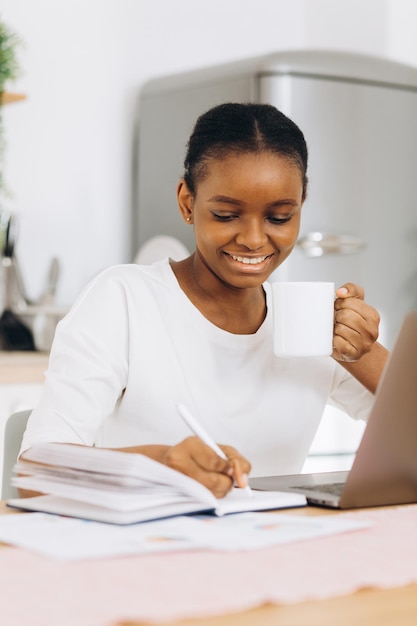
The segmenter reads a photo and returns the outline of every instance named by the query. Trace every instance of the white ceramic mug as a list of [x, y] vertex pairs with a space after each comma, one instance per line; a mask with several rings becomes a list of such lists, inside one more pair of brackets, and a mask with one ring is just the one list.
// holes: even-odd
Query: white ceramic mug
[[328, 356], [332, 354], [333, 348], [333, 337], [335, 286], [333, 282], [276, 282], [272, 283], [274, 338], [274, 354], [279, 357], [297, 357]]

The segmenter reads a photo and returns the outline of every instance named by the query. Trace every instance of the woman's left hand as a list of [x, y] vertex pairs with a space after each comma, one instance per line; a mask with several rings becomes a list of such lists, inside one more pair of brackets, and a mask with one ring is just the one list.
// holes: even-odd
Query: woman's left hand
[[380, 317], [377, 310], [364, 302], [364, 291], [362, 287], [351, 283], [347, 283], [336, 290], [337, 299], [334, 304], [335, 314], [332, 357], [339, 361], [348, 362], [356, 362], [364, 355], [370, 352], [378, 337]]

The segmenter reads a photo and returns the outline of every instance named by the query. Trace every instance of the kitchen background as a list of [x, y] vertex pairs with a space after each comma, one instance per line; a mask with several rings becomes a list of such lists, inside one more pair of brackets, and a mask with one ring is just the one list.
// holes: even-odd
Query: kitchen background
[[371, 54], [417, 66], [417, 41], [415, 34], [417, 6], [414, 0], [197, 0], [10, 0], [1, 0], [0, 16], [25, 42], [18, 53], [23, 75], [10, 87], [27, 95], [27, 100], [2, 108], [6, 142], [4, 176], [12, 197], [1, 202], [19, 214], [19, 229], [16, 249], [28, 296], [36, 299], [43, 290], [52, 256], [59, 259], [60, 273], [57, 289], [57, 305], [68, 306], [87, 280], [107, 265], [133, 260], [136, 250], [132, 250], [131, 227], [134, 204], [132, 165], [140, 88], [151, 78], [283, 50], [310, 48], [345, 50]]
[[[240, 60], [274, 52], [309, 49], [363, 53], [407, 64], [417, 69], [417, 40], [415, 36], [417, 5], [416, 0], [80, 0], [1, 0], [0, 17], [24, 41], [18, 55], [23, 74], [8, 90], [26, 94], [26, 99], [2, 108], [2, 120], [6, 141], [3, 173], [11, 197], [0, 197], [0, 208], [14, 211], [18, 217], [17, 255], [28, 298], [36, 300], [44, 291], [52, 259], [56, 257], [60, 267], [55, 304], [65, 309], [92, 276], [110, 264], [133, 261], [137, 252], [132, 235], [137, 207], [135, 183], [138, 169], [135, 161], [140, 89], [153, 78]], [[5, 359], [0, 366], [0, 423], [14, 410], [33, 407], [40, 393], [41, 374], [33, 383], [32, 376], [6, 378], [12, 361]], [[320, 452], [353, 450], [362, 430], [362, 425], [348, 424], [341, 417], [326, 424], [313, 449]], [[395, 218], [381, 214], [381, 223], [395, 231]], [[15, 361], [16, 372], [23, 372], [20, 362]]]

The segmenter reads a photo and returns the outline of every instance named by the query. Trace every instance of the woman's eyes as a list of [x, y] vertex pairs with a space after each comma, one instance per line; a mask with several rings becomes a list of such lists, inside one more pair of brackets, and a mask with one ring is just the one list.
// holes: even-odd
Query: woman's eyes
[[218, 214], [213, 212], [213, 215], [216, 220], [224, 222], [233, 220], [235, 218], [239, 216], [235, 215], [231, 214], [232, 215], [226, 214]]
[[292, 217], [290, 214], [289, 216], [281, 217], [270, 217], [266, 218], [273, 224], [277, 224], [278, 225], [287, 223], [291, 218]]
[[[291, 220], [292, 215], [280, 217], [270, 216], [265, 217], [271, 224], [278, 225], [284, 224]], [[235, 214], [219, 214], [213, 212], [213, 215], [216, 220], [222, 222], [228, 222], [238, 218], [239, 216]]]

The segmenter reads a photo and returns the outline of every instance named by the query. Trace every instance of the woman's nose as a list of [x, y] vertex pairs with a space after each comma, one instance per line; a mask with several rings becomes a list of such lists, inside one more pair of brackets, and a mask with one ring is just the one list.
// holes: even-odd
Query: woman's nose
[[263, 221], [256, 220], [252, 220], [248, 222], [240, 224], [240, 229], [235, 238], [238, 244], [246, 247], [247, 249], [254, 250], [261, 248], [266, 243], [268, 238], [265, 229], [264, 219]]

